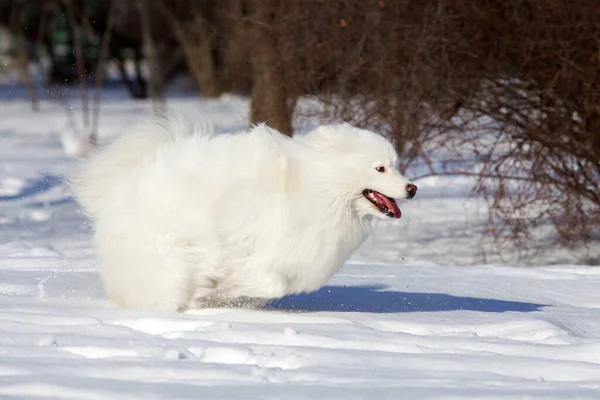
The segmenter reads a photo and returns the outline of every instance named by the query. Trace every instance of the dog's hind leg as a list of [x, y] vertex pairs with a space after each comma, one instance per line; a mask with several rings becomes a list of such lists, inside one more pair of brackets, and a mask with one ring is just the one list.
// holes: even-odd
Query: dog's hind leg
[[[106, 293], [120, 307], [172, 311], [180, 311], [186, 308], [192, 293], [190, 270], [178, 247], [173, 245], [173, 241], [168, 235], [157, 238], [157, 236], [144, 237], [141, 232], [129, 230], [125, 231], [113, 229], [119, 225], [108, 220], [107, 225], [100, 223], [97, 228], [95, 240], [100, 260], [100, 270]], [[128, 228], [133, 224], [126, 224]]]

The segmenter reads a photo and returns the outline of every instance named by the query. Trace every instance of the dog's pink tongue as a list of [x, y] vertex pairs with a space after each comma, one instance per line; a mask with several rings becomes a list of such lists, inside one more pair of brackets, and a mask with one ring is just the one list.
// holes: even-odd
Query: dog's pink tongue
[[380, 202], [384, 204], [392, 213], [394, 217], [394, 218], [399, 219], [401, 216], [401, 212], [394, 199], [387, 197], [387, 196], [376, 193], [376, 195]]

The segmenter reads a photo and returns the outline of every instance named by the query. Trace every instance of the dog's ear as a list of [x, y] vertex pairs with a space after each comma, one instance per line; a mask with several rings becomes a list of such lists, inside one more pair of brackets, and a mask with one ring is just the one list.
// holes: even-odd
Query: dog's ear
[[312, 147], [319, 149], [323, 149], [335, 147], [341, 138], [342, 140], [342, 134], [339, 130], [337, 126], [331, 125], [324, 125], [315, 129], [307, 134], [306, 138], [308, 144]]

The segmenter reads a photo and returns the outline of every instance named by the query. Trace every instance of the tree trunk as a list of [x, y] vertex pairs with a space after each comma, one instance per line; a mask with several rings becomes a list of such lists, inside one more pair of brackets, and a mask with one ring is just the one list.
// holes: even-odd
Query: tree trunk
[[76, 10], [72, 0], [65, 0], [64, 2], [67, 9], [67, 15], [73, 38], [73, 44], [75, 53], [77, 78], [80, 82], [81, 99], [82, 107], [83, 126], [84, 134], [89, 134], [89, 114], [88, 99], [87, 76], [85, 66], [85, 55], [78, 28]]
[[149, 73], [148, 80], [148, 88], [153, 107], [154, 113], [165, 111], [165, 102], [159, 64], [157, 57], [157, 52], [154, 40], [151, 33], [151, 23], [147, 0], [138, 0], [137, 4], [141, 19], [143, 43], [145, 54], [145, 58], [148, 63], [148, 69]]
[[211, 7], [218, 7], [209, 3], [201, 4], [196, 4], [189, 10], [192, 19], [184, 21], [175, 14], [171, 8], [172, 6], [164, 0], [160, 0], [156, 3], [164, 17], [167, 19], [173, 30], [173, 32], [184, 53], [187, 66], [192, 78], [200, 90], [202, 95], [206, 97], [217, 97], [221, 95], [223, 90], [220, 85], [215, 59], [213, 55], [214, 41], [210, 31], [208, 17], [212, 11]]
[[100, 49], [99, 58], [96, 70], [96, 81], [94, 93], [94, 102], [92, 118], [92, 126], [90, 134], [90, 139], [91, 145], [95, 145], [97, 141], [99, 119], [100, 111], [101, 91], [106, 72], [106, 66], [109, 56], [109, 48], [115, 17], [115, 7], [114, 0], [109, 0], [109, 6], [106, 25], [102, 38]]
[[285, 84], [285, 80], [281, 65], [277, 48], [277, 39], [273, 32], [274, 13], [278, 8], [280, 0], [250, 0], [251, 12], [250, 28], [252, 39], [250, 56], [253, 76], [251, 94], [251, 124], [265, 122], [271, 127], [291, 137], [293, 131], [292, 124], [293, 105], [288, 103], [288, 97]]
[[18, 66], [20, 74], [20, 80], [28, 89], [30, 96], [32, 109], [35, 111], [39, 110], [39, 104], [36, 89], [30, 74], [29, 65], [29, 58], [27, 46], [27, 40], [19, 23], [19, 13], [18, 4], [14, 3], [12, 6], [10, 21], [10, 27], [15, 31], [16, 51], [17, 51], [16, 64]]

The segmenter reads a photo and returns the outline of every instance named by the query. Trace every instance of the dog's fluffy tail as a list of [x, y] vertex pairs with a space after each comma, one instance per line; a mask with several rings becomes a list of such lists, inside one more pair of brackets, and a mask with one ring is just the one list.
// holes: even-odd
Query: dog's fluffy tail
[[105, 197], [111, 193], [117, 180], [125, 174], [131, 171], [146, 157], [152, 157], [161, 147], [178, 139], [195, 134], [212, 135], [212, 127], [208, 124], [194, 125], [180, 116], [173, 116], [163, 115], [152, 122], [138, 126], [130, 132], [119, 136], [111, 142], [95, 149], [80, 164], [75, 172], [68, 177], [68, 185], [73, 193], [88, 215], [93, 218], [99, 211], [104, 201]]

